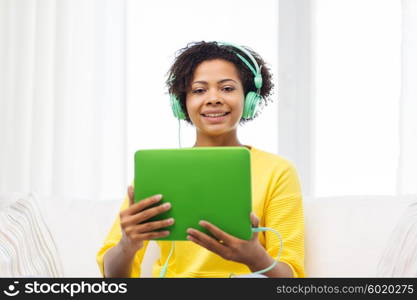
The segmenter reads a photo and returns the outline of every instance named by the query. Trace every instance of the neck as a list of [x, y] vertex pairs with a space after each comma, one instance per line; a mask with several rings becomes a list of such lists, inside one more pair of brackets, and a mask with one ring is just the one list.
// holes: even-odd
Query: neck
[[221, 135], [215, 136], [211, 136], [205, 135], [197, 130], [197, 136], [196, 141], [193, 147], [211, 147], [232, 146], [239, 146], [244, 147], [244, 145], [240, 143], [239, 139], [238, 141], [236, 130]]

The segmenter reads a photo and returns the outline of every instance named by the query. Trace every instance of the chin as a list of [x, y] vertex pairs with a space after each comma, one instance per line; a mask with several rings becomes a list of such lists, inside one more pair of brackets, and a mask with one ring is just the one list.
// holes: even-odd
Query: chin
[[217, 128], [214, 127], [210, 128], [204, 127], [200, 127], [200, 130], [209, 136], [219, 136], [230, 132], [234, 130], [234, 128], [230, 127], [220, 127], [220, 126]]
[[218, 136], [229, 133], [237, 128], [239, 123], [240, 119], [235, 119], [237, 120], [229, 120], [229, 122], [222, 123], [218, 124], [207, 124], [204, 122], [200, 122], [200, 120], [197, 122], [193, 123], [194, 125], [198, 130], [206, 135], [211, 136]]
[[206, 130], [204, 131], [207, 135], [212, 136], [220, 136], [226, 133], [227, 133], [227, 131], [215, 130]]

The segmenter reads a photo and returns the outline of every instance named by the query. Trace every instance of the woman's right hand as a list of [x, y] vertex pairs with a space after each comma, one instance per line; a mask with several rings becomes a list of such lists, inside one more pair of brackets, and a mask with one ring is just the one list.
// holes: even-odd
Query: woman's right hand
[[170, 209], [171, 205], [168, 203], [150, 208], [149, 207], [160, 201], [162, 197], [159, 195], [155, 195], [144, 199], [134, 204], [134, 199], [133, 186], [128, 187], [129, 206], [128, 208], [120, 212], [120, 222], [122, 234], [122, 237], [120, 241], [120, 245], [124, 251], [132, 255], [143, 247], [143, 242], [147, 240], [169, 236], [169, 230], [159, 231], [159, 229], [170, 226], [175, 222], [173, 218], [158, 221], [146, 222], [149, 219]]

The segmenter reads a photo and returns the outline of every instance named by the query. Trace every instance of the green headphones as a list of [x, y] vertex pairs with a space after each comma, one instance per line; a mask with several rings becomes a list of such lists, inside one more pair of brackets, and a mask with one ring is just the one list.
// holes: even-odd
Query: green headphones
[[[235, 53], [248, 67], [254, 75], [254, 82], [257, 92], [249, 91], [245, 97], [243, 113], [242, 118], [247, 119], [253, 118], [256, 113], [259, 104], [262, 97], [260, 94], [260, 90], [262, 86], [262, 80], [261, 69], [258, 65], [254, 57], [247, 50], [242, 47], [230, 43], [220, 42], [216, 42], [220, 45], [222, 45], [234, 47], [240, 50], [248, 56], [253, 63], [254, 67], [246, 60], [243, 56], [236, 52]], [[181, 107], [180, 101], [174, 94], [170, 94], [170, 98], [172, 110], [175, 117], [180, 120], [185, 120], [186, 116], [184, 112]]]

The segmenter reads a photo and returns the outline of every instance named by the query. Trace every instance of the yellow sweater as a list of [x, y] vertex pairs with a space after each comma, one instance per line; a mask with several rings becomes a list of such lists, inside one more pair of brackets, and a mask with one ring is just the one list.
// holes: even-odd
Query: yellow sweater
[[[260, 220], [259, 226], [273, 228], [281, 234], [283, 241], [283, 248], [280, 261], [289, 265], [295, 277], [305, 277], [304, 266], [304, 220], [301, 188], [297, 172], [292, 163], [280, 156], [251, 147], [252, 197], [252, 209]], [[236, 275], [252, 273], [246, 265], [226, 260], [198, 245], [190, 241], [176, 241], [174, 251], [170, 259], [166, 277], [228, 277], [232, 272]], [[106, 251], [118, 243], [121, 237], [120, 221], [118, 216], [97, 255], [97, 261], [101, 272], [104, 277], [104, 270], [103, 257]], [[279, 248], [279, 240], [273, 232], [260, 232], [258, 236], [261, 243], [270, 255], [276, 259]], [[152, 277], [158, 277], [161, 268], [165, 262], [171, 249], [172, 241], [158, 241], [161, 255], [153, 264]], [[140, 277], [141, 264], [148, 244], [145, 240], [144, 247], [137, 252], [135, 256], [130, 277]], [[121, 210], [127, 209], [129, 201], [126, 195]]]

